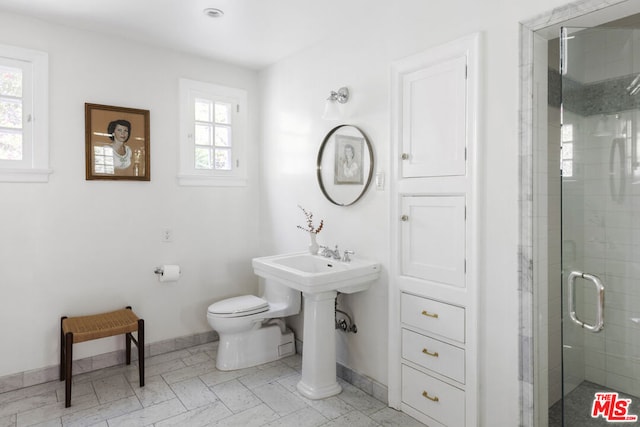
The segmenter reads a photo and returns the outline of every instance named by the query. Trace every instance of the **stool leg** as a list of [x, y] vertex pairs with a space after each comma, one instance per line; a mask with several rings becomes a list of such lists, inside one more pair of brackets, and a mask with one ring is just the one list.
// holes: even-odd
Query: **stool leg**
[[140, 387], [143, 387], [145, 384], [145, 375], [144, 371], [145, 367], [144, 348], [145, 344], [144, 333], [144, 320], [139, 318], [138, 323], [138, 338], [137, 342], [138, 352], [139, 376]]
[[126, 365], [130, 365], [131, 361], [131, 344], [132, 338], [131, 333], [127, 332], [125, 335], [125, 350]]
[[[132, 337], [131, 333], [126, 333], [125, 336], [125, 357], [126, 365], [130, 365], [131, 361], [131, 343]], [[125, 308], [129, 310], [133, 310], [131, 306], [126, 306]]]
[[67, 318], [67, 316], [63, 316], [62, 318], [61, 316], [60, 333], [60, 338], [61, 336], [60, 343], [60, 371], [59, 375], [60, 377], [60, 381], [64, 380], [65, 378], [65, 338], [64, 331], [62, 325], [63, 321]]
[[73, 337], [73, 333], [70, 332], [66, 334], [65, 341], [65, 371], [66, 375], [65, 382], [65, 406], [66, 408], [70, 407], [71, 403], [72, 383], [72, 353]]

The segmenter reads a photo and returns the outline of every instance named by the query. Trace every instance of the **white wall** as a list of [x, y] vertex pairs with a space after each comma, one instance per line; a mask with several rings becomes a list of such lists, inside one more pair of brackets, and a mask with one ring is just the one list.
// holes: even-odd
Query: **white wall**
[[[101, 36], [12, 15], [0, 14], [0, 42], [49, 52], [50, 70], [50, 165], [54, 171], [48, 184], [0, 184], [0, 338], [2, 345], [0, 376], [58, 364], [60, 315], [88, 314], [130, 305], [146, 321], [147, 343], [209, 331], [205, 308], [216, 299], [256, 290], [257, 280], [251, 271], [250, 258], [258, 253], [258, 190], [256, 125], [249, 126], [249, 186], [241, 188], [200, 188], [180, 187], [176, 184], [178, 144], [178, 78], [183, 77], [247, 89], [251, 123], [258, 121], [257, 74], [241, 68], [133, 43], [127, 40]], [[85, 181], [84, 102], [150, 109], [151, 182]], [[122, 341], [113, 339], [77, 345], [73, 352], [78, 358], [123, 348]], [[153, 272], [155, 265], [179, 263], [184, 273], [178, 284], [159, 284]], [[174, 243], [161, 243], [161, 230], [166, 227], [173, 229]]]
[[[478, 31], [483, 32], [482, 99], [480, 104], [481, 160], [481, 192], [480, 327], [480, 425], [517, 425], [519, 413], [518, 386], [518, 331], [519, 319], [517, 246], [518, 242], [518, 61], [519, 23], [565, 3], [549, 0], [540, 2], [487, 0], [480, 2], [465, 0], [430, 2], [413, 0], [393, 3], [374, 2], [358, 22], [333, 38], [289, 58], [263, 71], [260, 76], [263, 118], [261, 248], [267, 253], [301, 250], [307, 246], [307, 236], [294, 227], [304, 219], [295, 206], [299, 203], [325, 220], [325, 228], [318, 238], [323, 243], [353, 249], [361, 256], [380, 260], [386, 269], [389, 265], [389, 203], [388, 184], [384, 191], [370, 190], [357, 205], [346, 208], [334, 207], [322, 197], [315, 178], [316, 153], [324, 134], [336, 124], [320, 120], [323, 104], [330, 91], [344, 85], [350, 88], [353, 98], [347, 105], [346, 122], [360, 126], [370, 138], [376, 152], [377, 170], [389, 173], [390, 167], [390, 63], [400, 58]], [[358, 325], [358, 335], [340, 335], [338, 360], [360, 373], [387, 384], [387, 274], [369, 290], [343, 299]]]

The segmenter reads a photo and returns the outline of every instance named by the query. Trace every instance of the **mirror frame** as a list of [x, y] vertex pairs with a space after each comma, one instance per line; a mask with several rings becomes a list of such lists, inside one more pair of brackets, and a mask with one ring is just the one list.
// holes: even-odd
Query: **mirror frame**
[[[374, 159], [373, 148], [366, 134], [357, 126], [346, 124], [342, 124], [331, 129], [324, 138], [320, 147], [317, 158], [317, 177], [318, 183], [323, 194], [330, 202], [338, 206], [349, 206], [354, 204], [362, 198], [369, 187], [372, 179], [374, 168]], [[351, 127], [356, 129], [361, 134], [365, 141], [369, 155], [370, 166], [367, 178], [359, 195], [352, 201], [348, 203], [340, 203], [334, 200], [328, 193], [323, 182], [321, 173], [322, 169], [322, 157], [328, 142], [335, 132], [344, 127]]]

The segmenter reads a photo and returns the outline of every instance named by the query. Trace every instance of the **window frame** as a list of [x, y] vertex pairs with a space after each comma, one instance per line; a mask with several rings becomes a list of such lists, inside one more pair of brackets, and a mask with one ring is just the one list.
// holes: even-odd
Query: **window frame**
[[[182, 78], [179, 79], [180, 105], [179, 171], [178, 180], [179, 185], [188, 186], [247, 186], [246, 136], [247, 94], [245, 90], [204, 82]], [[196, 169], [195, 164], [195, 99], [205, 99], [217, 103], [228, 103], [234, 106], [231, 110], [232, 117], [231, 124], [232, 142], [231, 140], [232, 170], [212, 169]]]
[[0, 182], [47, 182], [52, 171], [49, 167], [49, 133], [48, 102], [49, 98], [48, 83], [49, 78], [48, 67], [48, 54], [45, 52], [13, 46], [0, 44], [0, 64], [12, 66], [16, 63], [20, 64], [23, 71], [23, 92], [22, 96], [23, 106], [22, 116], [23, 130], [23, 150], [24, 156], [21, 161], [5, 160], [0, 160]]

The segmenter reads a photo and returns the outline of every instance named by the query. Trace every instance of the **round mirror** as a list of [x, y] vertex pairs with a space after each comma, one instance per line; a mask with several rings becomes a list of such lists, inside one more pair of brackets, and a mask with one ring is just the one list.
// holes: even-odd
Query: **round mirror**
[[317, 176], [319, 185], [326, 198], [331, 202], [340, 206], [349, 206], [358, 201], [365, 193], [371, 181], [374, 162], [373, 152], [370, 142], [361, 130], [355, 126], [349, 125], [341, 125], [332, 129], [325, 137], [318, 152], [317, 165]]

